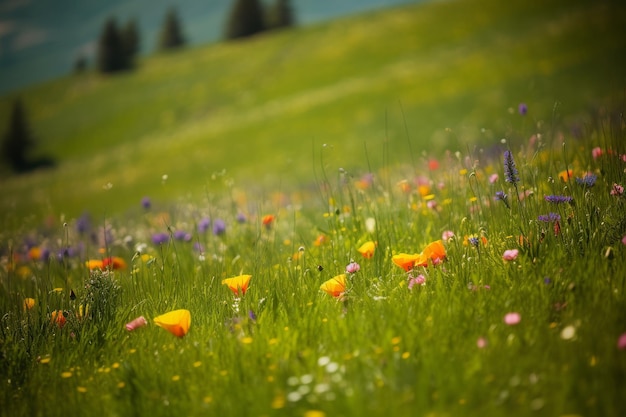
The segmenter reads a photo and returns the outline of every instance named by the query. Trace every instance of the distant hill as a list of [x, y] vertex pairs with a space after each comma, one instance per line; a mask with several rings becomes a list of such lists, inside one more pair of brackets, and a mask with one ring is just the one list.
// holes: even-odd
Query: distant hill
[[[144, 55], [154, 52], [157, 36], [167, 9], [172, 5], [176, 6], [182, 21], [185, 33], [192, 46], [219, 41], [223, 37], [225, 20], [233, 0], [189, 0], [173, 2], [169, 0], [107, 0], [85, 1], [66, 0], [46, 1], [27, 1], [11, 0], [0, 2], [0, 94], [69, 73], [78, 56], [85, 55], [91, 62], [94, 54], [95, 44], [105, 20], [111, 16], [116, 16], [119, 22], [125, 22], [132, 17], [138, 19], [142, 44], [141, 49]], [[303, 25], [378, 8], [406, 3], [418, 3], [426, 0], [336, 0], [330, 1], [308, 0], [293, 0], [292, 5], [299, 23]]]

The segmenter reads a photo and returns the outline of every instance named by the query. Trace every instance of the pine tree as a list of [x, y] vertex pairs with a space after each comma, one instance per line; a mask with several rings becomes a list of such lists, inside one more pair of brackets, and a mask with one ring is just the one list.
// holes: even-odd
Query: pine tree
[[233, 39], [251, 36], [257, 33], [261, 32], [265, 29], [264, 20], [264, 15], [261, 3], [257, 0], [235, 0], [235, 2], [228, 20], [226, 30], [226, 39]]
[[165, 17], [159, 40], [159, 49], [164, 50], [172, 49], [180, 47], [186, 43], [182, 33], [180, 21], [177, 13], [174, 8], [170, 8]]
[[291, 6], [289, 0], [276, 0], [270, 10], [268, 14], [268, 24], [270, 28], [275, 29], [281, 28], [290, 27], [295, 25], [295, 20]]
[[106, 22], [98, 43], [98, 52], [97, 67], [100, 72], [109, 73], [124, 70], [129, 68], [129, 62], [121, 35], [114, 18], [110, 18]]
[[35, 142], [30, 132], [26, 114], [23, 106], [20, 100], [16, 99], [13, 104], [11, 116], [8, 129], [3, 139], [1, 151], [3, 159], [9, 164], [14, 172], [22, 172], [28, 170], [30, 166], [27, 156], [30, 149], [34, 146]]
[[134, 60], [139, 51], [140, 47], [140, 40], [137, 22], [136, 19], [130, 19], [124, 28], [121, 33], [121, 37], [124, 51], [127, 61], [129, 67], [133, 67]]

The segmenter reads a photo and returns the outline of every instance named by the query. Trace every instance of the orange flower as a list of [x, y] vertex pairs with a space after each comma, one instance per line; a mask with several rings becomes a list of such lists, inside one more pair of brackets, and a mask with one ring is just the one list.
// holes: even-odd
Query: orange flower
[[327, 243], [327, 239], [328, 240], [326, 236], [322, 234], [321, 234], [315, 239], [314, 243], [314, 246], [321, 246], [326, 243]]
[[401, 253], [392, 257], [392, 262], [398, 266], [402, 267], [407, 272], [411, 270], [415, 266], [416, 262], [423, 262], [422, 254], [411, 254]]
[[31, 260], [38, 260], [41, 258], [41, 254], [42, 252], [41, 248], [34, 246], [36, 247], [32, 247], [28, 252], [28, 258]]
[[56, 310], [52, 312], [51, 313], [51, 322], [52, 324], [56, 323], [57, 324], [59, 328], [63, 328], [65, 326], [66, 322], [66, 318], [64, 314], [63, 310]]
[[29, 310], [33, 308], [35, 305], [35, 299], [31, 298], [25, 298], [24, 301], [24, 308], [25, 310]]
[[263, 216], [262, 220], [262, 224], [267, 227], [269, 228], [275, 220], [277, 216], [270, 214]]
[[342, 274], [336, 276], [325, 282], [320, 286], [320, 289], [330, 295], [336, 298], [340, 297], [344, 293], [346, 289], [346, 275]]
[[434, 263], [432, 264], [437, 264], [442, 261], [446, 258], [446, 250], [441, 239], [436, 241], [432, 242], [426, 246], [423, 252], [424, 255]]
[[376, 246], [375, 242], [371, 241], [368, 241], [361, 245], [357, 250], [358, 252], [362, 254], [364, 258], [369, 259], [373, 257], [375, 250]]
[[87, 268], [91, 270], [98, 269], [102, 269], [104, 268], [102, 260], [87, 260], [86, 263]]
[[240, 296], [240, 290], [241, 292], [241, 297], [245, 294], [248, 288], [250, 279], [251, 279], [251, 275], [240, 275], [238, 276], [222, 280], [222, 284], [227, 285], [232, 292], [238, 297]]
[[111, 257], [105, 258], [102, 262], [102, 266], [105, 268], [109, 267], [113, 269], [113, 270], [126, 269], [127, 265], [124, 259], [120, 257], [117, 257], [113, 256], [115, 257]]
[[558, 176], [563, 182], [567, 182], [573, 175], [573, 171], [571, 170], [562, 170], [558, 175]]
[[185, 309], [179, 309], [164, 314], [154, 318], [154, 321], [156, 325], [163, 328], [178, 337], [182, 337], [188, 333], [191, 321], [191, 316], [189, 311]]
[[408, 181], [409, 180], [403, 180], [399, 182], [398, 185], [400, 189], [403, 193], [408, 193], [411, 191], [411, 187]]

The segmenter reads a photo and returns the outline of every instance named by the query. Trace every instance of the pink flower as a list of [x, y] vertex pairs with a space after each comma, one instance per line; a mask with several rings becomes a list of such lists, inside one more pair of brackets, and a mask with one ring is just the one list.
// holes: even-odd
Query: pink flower
[[610, 195], [619, 196], [623, 195], [624, 191], [624, 187], [616, 183], [614, 183], [612, 188], [610, 192]]
[[622, 333], [618, 339], [617, 345], [618, 349], [622, 350], [626, 350], [626, 333]]
[[447, 230], [442, 233], [442, 240], [446, 242], [447, 242], [452, 238], [455, 236], [454, 233], [454, 232]]
[[411, 277], [409, 278], [408, 287], [409, 290], [413, 290], [411, 289], [416, 285], [424, 285], [425, 283], [425, 277], [422, 275], [420, 275], [416, 277]]
[[147, 325], [147, 320], [143, 317], [145, 316], [139, 316], [130, 322], [126, 324], [126, 327], [127, 331], [132, 331], [136, 329]]
[[346, 266], [346, 272], [352, 274], [358, 272], [360, 269], [360, 265], [357, 263], [353, 261]]
[[504, 261], [513, 261], [517, 259], [519, 252], [519, 250], [517, 249], [512, 249], [510, 250], [505, 250], [502, 257]]
[[509, 312], [511, 313], [507, 313], [504, 317], [504, 323], [510, 326], [517, 325], [521, 320], [521, 316], [519, 313], [515, 312]]
[[623, 235], [622, 241], [621, 239], [622, 244], [626, 245], [626, 235], [624, 237]]
[[601, 156], [603, 153], [602, 149], [600, 147], [596, 147], [592, 149], [592, 156], [594, 160]]
[[490, 184], [493, 184], [498, 181], [499, 177], [497, 173], [495, 173], [489, 176], [489, 180]]
[[487, 340], [483, 337], [479, 337], [476, 342], [477, 347], [480, 349], [481, 349], [485, 348], [488, 344]]

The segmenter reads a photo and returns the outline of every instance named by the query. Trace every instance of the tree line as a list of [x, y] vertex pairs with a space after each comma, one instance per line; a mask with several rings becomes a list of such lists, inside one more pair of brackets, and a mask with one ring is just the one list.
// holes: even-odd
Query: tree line
[[[274, 0], [273, 4], [266, 8], [260, 0], [234, 0], [226, 23], [224, 36], [228, 40], [248, 37], [264, 31], [294, 26], [295, 20], [289, 0]], [[106, 74], [129, 70], [135, 67], [135, 60], [140, 48], [140, 33], [136, 19], [129, 20], [123, 27], [119, 26], [115, 17], [107, 19], [100, 34], [97, 46], [96, 67], [97, 71]], [[13, 104], [8, 126], [0, 145], [0, 157], [8, 168], [15, 173], [27, 172], [36, 168], [54, 166], [54, 160], [48, 157], [32, 158], [32, 152], [37, 142], [31, 132], [26, 111], [20, 99], [16, 98]], [[158, 50], [167, 51], [182, 47], [186, 42], [183, 32], [181, 21], [175, 8], [170, 8], [165, 15], [158, 39]], [[79, 57], [74, 64], [75, 71], [82, 71], [88, 66], [85, 57]]]

